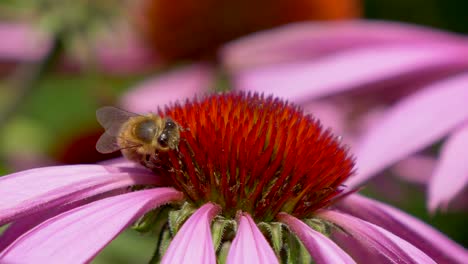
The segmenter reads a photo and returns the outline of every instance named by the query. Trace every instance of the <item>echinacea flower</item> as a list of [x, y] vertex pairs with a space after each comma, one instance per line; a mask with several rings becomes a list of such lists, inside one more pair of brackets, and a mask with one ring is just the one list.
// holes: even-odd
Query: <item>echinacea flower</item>
[[[384, 169], [395, 164], [394, 170], [403, 176], [428, 185], [428, 207], [433, 211], [440, 207], [445, 208], [457, 196], [463, 196], [467, 180], [462, 151], [468, 149], [464, 124], [467, 114], [463, 103], [466, 99], [464, 74], [467, 68], [466, 51], [466, 37], [422, 27], [378, 21], [353, 21], [349, 22], [304, 23], [292, 25], [258, 34], [225, 45], [218, 59], [234, 82], [233, 89], [265, 91], [288, 99], [303, 106], [308, 111], [312, 111], [333, 128], [358, 150], [359, 167], [363, 169], [348, 183], [357, 185], [377, 175]], [[216, 68], [206, 64], [196, 64], [161, 77], [147, 80], [133, 92], [127, 95], [123, 101], [124, 107], [138, 112], [150, 110], [156, 105], [198, 93], [206, 92], [214, 78]], [[130, 62], [112, 56], [128, 53], [116, 52], [105, 57], [123, 63], [108, 63], [109, 66], [117, 67], [129, 65], [132, 70], [145, 55], [133, 56], [132, 50], [129, 54]], [[410, 157], [445, 137], [444, 145], [439, 154], [440, 160], [433, 153]], [[381, 138], [392, 135], [388, 144], [396, 147], [381, 156], [376, 156], [375, 151], [384, 147]], [[430, 117], [418, 126], [407, 126], [408, 123], [415, 124], [421, 116]], [[18, 52], [22, 45], [7, 45], [8, 50]], [[19, 43], [28, 43], [27, 50], [33, 51], [34, 41], [19, 41]], [[437, 129], [432, 130], [433, 124], [441, 120], [445, 121], [437, 125]], [[405, 113], [399, 118], [389, 118], [397, 113]], [[402, 134], [409, 136], [405, 142], [401, 141]], [[378, 124], [388, 122], [387, 126]], [[110, 51], [107, 45], [104, 51]], [[399, 106], [408, 106], [401, 110]], [[441, 117], [436, 120], [435, 114]]]
[[228, 263], [271, 263], [288, 262], [301, 263], [313, 260], [317, 263], [353, 263], [371, 259], [386, 262], [419, 263], [463, 263], [468, 257], [468, 252], [435, 230], [408, 215], [391, 207], [353, 193], [342, 184], [354, 173], [353, 159], [337, 137], [323, 127], [314, 116], [304, 114], [300, 108], [277, 98], [245, 93], [224, 93], [186, 101], [182, 104], [177, 103], [158, 111], [161, 116], [170, 117], [180, 125], [180, 143], [176, 149], [155, 152], [150, 170], [125, 160], [116, 160], [103, 165], [74, 165], [41, 168], [20, 172], [0, 178], [0, 224], [12, 223], [0, 238], [0, 262], [12, 263], [77, 263], [88, 262], [120, 232], [136, 221], [135, 228], [142, 231], [157, 231], [157, 246], [153, 260], [165, 263], [214, 263], [218, 260]]
[[[465, 36], [414, 25], [393, 22], [356, 20], [354, 21], [297, 23], [250, 35], [223, 45], [219, 57], [221, 67], [226, 71], [233, 90], [257, 91], [272, 94], [292, 101], [320, 118], [356, 150], [360, 171], [346, 183], [357, 186], [379, 175], [388, 168], [398, 176], [427, 186], [427, 206], [432, 213], [439, 208], [446, 209], [450, 203], [459, 203], [461, 207], [468, 207], [466, 196], [468, 173], [463, 152], [467, 150], [466, 121], [468, 121], [467, 100], [468, 41]], [[145, 80], [122, 98], [122, 107], [135, 112], [146, 112], [154, 107], [153, 97], [159, 105], [195, 94], [205, 94], [214, 85], [216, 72], [220, 69], [212, 65], [198, 63], [174, 70], [169, 73]], [[444, 142], [437, 154], [429, 147], [439, 142]]]

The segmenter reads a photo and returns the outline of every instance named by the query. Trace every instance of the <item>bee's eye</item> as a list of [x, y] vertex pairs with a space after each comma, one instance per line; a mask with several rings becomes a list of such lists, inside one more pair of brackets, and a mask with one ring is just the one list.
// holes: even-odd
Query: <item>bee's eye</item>
[[172, 129], [176, 127], [176, 124], [170, 119], [168, 119], [165, 124], [165, 129]]
[[165, 148], [168, 147], [169, 143], [169, 138], [167, 134], [166, 133], [162, 133], [158, 138], [158, 143], [161, 147]]
[[156, 132], [156, 126], [153, 120], [148, 120], [142, 122], [138, 124], [135, 130], [135, 136], [139, 138], [141, 140], [145, 142], [151, 142]]

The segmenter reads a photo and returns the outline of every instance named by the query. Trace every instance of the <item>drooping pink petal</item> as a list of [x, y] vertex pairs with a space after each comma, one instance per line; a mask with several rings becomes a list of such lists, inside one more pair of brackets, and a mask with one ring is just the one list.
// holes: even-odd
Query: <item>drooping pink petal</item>
[[380, 256], [374, 252], [370, 251], [358, 243], [356, 243], [355, 239], [345, 232], [341, 231], [343, 230], [332, 229], [330, 234], [330, 238], [342, 249], [350, 255], [355, 260], [361, 263], [394, 263], [397, 261], [390, 261], [384, 262]]
[[255, 264], [270, 263], [272, 264], [279, 263], [277, 258], [270, 245], [258, 228], [252, 218], [247, 213], [243, 213], [240, 217], [238, 221], [239, 222], [237, 232], [235, 237], [231, 244], [227, 258], [226, 263], [230, 264], [241, 263], [250, 263]]
[[466, 104], [468, 100], [468, 74], [464, 74], [435, 83], [402, 100], [389, 111], [380, 123], [368, 132], [355, 150], [358, 171], [357, 175], [348, 179], [346, 184], [352, 187], [358, 186], [386, 167], [433, 143], [443, 137], [457, 126], [468, 120], [468, 108]]
[[123, 189], [119, 189], [104, 193], [74, 202], [54, 207], [44, 210], [38, 212], [19, 219], [10, 224], [6, 230], [0, 235], [0, 252], [4, 250], [10, 244], [25, 233], [48, 219], [77, 207], [108, 197], [117, 195], [122, 194], [128, 192], [127, 188]]
[[162, 264], [169, 263], [199, 263], [216, 264], [216, 259], [214, 247], [212, 240], [210, 225], [214, 217], [220, 212], [221, 208], [217, 205], [211, 203], [207, 203], [199, 208], [183, 225], [170, 244], [161, 262]]
[[139, 164], [129, 160], [123, 157], [118, 157], [120, 158], [116, 158], [99, 162], [100, 165], [116, 167], [121, 168], [144, 168], [143, 166]]
[[436, 159], [433, 157], [422, 155], [414, 155], [416, 156], [409, 157], [399, 162], [394, 166], [392, 168], [393, 172], [399, 177], [407, 181], [414, 183], [426, 185], [431, 177], [433, 173], [436, 163]]
[[460, 41], [461, 37], [456, 35], [418, 26], [400, 23], [380, 21], [356, 20], [357, 21], [309, 22], [292, 24], [254, 34], [229, 43], [222, 50], [221, 55], [226, 66], [232, 71], [243, 70], [268, 64], [275, 64], [284, 62], [308, 60], [327, 55], [331, 53], [353, 48], [365, 47], [381, 45], [407, 44], [448, 41]]
[[390, 206], [368, 198], [355, 194], [353, 194], [340, 201], [337, 205], [341, 210], [382, 227], [400, 237], [423, 251], [438, 263], [465, 263], [468, 258], [468, 251], [448, 238], [438, 231], [419, 220], [405, 213]]
[[139, 184], [160, 184], [164, 181], [158, 176], [145, 169], [131, 168], [119, 168], [107, 166], [95, 165], [71, 165], [67, 166], [57, 166], [40, 168], [24, 171], [1, 177], [0, 178], [0, 225], [10, 222], [20, 217], [53, 207], [59, 205], [72, 202], [112, 190]]
[[355, 261], [345, 252], [332, 241], [328, 238], [320, 233], [314, 230], [308, 226], [298, 219], [285, 213], [280, 213], [277, 218], [282, 222], [288, 225], [288, 226], [298, 237], [300, 239], [311, 255], [315, 262], [313, 263], [322, 264], [349, 263], [355, 263]]
[[450, 136], [448, 140], [444, 144], [441, 151], [441, 157], [436, 167], [434, 174], [429, 183], [428, 196], [429, 196], [428, 207], [433, 212], [440, 206], [446, 209], [450, 201], [466, 187], [468, 183], [468, 164], [467, 160], [468, 154], [468, 126], [466, 125]]
[[373, 252], [373, 255], [379, 255], [382, 261], [405, 263], [437, 263], [423, 252], [411, 244], [388, 231], [378, 226], [347, 214], [329, 210], [318, 212], [317, 216], [333, 223], [337, 225], [348, 233], [355, 242], [369, 251]]
[[90, 261], [94, 256], [123, 230], [134, 221], [150, 210], [163, 204], [183, 199], [183, 194], [171, 188], [156, 188], [148, 190], [133, 192], [97, 201], [61, 214], [45, 222], [23, 235], [0, 254], [0, 263], [13, 263], [19, 260], [25, 263], [84, 263]]
[[308, 62], [301, 62], [276, 65], [240, 72], [234, 76], [234, 82], [236, 89], [245, 90], [251, 90], [279, 96], [297, 103], [304, 103], [314, 98], [321, 97], [344, 91], [360, 88], [370, 88], [375, 89], [397, 84], [402, 85], [428, 79], [432, 80], [449, 72], [461, 71], [468, 68], [468, 45], [437, 44], [431, 43], [423, 45], [382, 46], [352, 50], [339, 53], [326, 57]]
[[0, 23], [0, 38], [1, 42], [0, 49], [0, 61], [24, 62], [27, 61], [37, 61], [46, 53], [50, 45], [44, 36], [34, 31], [32, 27], [24, 24], [4, 23]]
[[145, 81], [123, 96], [121, 103], [122, 107], [127, 110], [138, 113], [155, 112], [160, 107], [178, 100], [180, 101], [195, 95], [200, 95], [208, 92], [212, 84], [214, 76], [213, 70], [209, 65], [203, 64], [195, 64], [181, 69], [177, 69], [163, 75]]

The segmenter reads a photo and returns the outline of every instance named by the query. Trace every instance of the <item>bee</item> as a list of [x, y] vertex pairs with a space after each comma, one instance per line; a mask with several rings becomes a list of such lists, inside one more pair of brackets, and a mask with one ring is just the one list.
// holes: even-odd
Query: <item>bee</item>
[[154, 114], [140, 115], [122, 110], [114, 107], [103, 107], [97, 110], [96, 115], [98, 122], [104, 127], [105, 131], [96, 143], [96, 148], [99, 153], [110, 153], [121, 150], [123, 156], [132, 161], [140, 162], [151, 167], [150, 160], [155, 159], [158, 152], [163, 152], [171, 150], [177, 150], [180, 139], [180, 126], [173, 120], [169, 117], [163, 117]]

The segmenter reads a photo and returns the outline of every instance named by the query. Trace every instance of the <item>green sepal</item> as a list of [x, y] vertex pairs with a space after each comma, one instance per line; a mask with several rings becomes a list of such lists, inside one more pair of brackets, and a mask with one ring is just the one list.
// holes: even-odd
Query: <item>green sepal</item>
[[169, 227], [173, 235], [175, 235], [186, 220], [191, 216], [195, 209], [189, 203], [185, 203], [180, 210], [177, 210], [169, 212], [168, 219]]
[[221, 248], [220, 246], [219, 252], [217, 255], [217, 263], [221, 264], [225, 264], [227, 259], [227, 255], [228, 255], [231, 244], [231, 242], [224, 242], [226, 243], [222, 243]]
[[290, 232], [289, 232], [286, 237], [287, 241], [287, 246], [288, 244], [286, 251], [287, 258], [286, 263], [301, 263], [300, 260], [301, 260], [301, 256], [299, 248], [300, 248], [299, 242], [295, 235], [294, 235]]
[[[153, 255], [149, 263], [151, 264], [160, 262], [162, 254], [160, 253], [166, 251], [161, 249], [161, 247], [168, 247], [163, 243], [167, 243], [164, 241], [166, 236], [165, 233], [168, 233], [170, 235], [167, 219], [169, 213], [172, 208], [168, 206], [154, 210], [149, 213], [154, 213], [146, 217], [146, 221], [139, 223], [135, 224], [132, 228], [138, 231], [143, 233], [152, 232], [158, 237]], [[142, 220], [145, 218], [143, 216]]]
[[[158, 239], [157, 240], [155, 249], [151, 258], [148, 263], [151, 264], [155, 264], [160, 262], [162, 254], [161, 256], [161, 252], [160, 248], [161, 244], [161, 240], [163, 236], [164, 229], [161, 229], [161, 231], [158, 235]], [[165, 226], [167, 229], [167, 224]]]
[[283, 228], [281, 223], [275, 223], [277, 222], [269, 223], [262, 222], [258, 224], [259, 229], [263, 232], [262, 233], [267, 235], [272, 246], [277, 256], [280, 256], [282, 247], [283, 247]]
[[229, 220], [227, 220], [219, 218], [220, 219], [215, 219], [215, 220], [212, 225], [211, 228], [212, 237], [215, 249], [217, 251], [220, 249], [223, 237], [226, 231], [229, 227], [234, 228], [236, 224], [235, 221]]
[[300, 245], [299, 251], [300, 250], [301, 261], [303, 261], [300, 263], [314, 263], [310, 254], [303, 244], [303, 243], [298, 240], [296, 236], [296, 238]]
[[289, 263], [293, 264], [300, 263], [312, 263], [312, 261], [311, 257], [309, 253], [300, 240], [291, 232], [287, 232], [287, 234], [285, 234], [286, 244], [284, 248], [286, 253], [283, 259], [283, 263]]
[[166, 251], [169, 246], [170, 242], [172, 241], [172, 237], [171, 232], [168, 228], [164, 228], [161, 233], [160, 236], [157, 246], [157, 247], [153, 256], [149, 262], [149, 264], [153, 264], [160, 263], [160, 262]]
[[331, 224], [327, 222], [320, 219], [314, 218], [310, 219], [303, 219], [303, 222], [310, 227], [320, 233], [328, 237], [330, 236], [331, 230]]
[[154, 229], [157, 229], [158, 226], [163, 225], [167, 221], [168, 209], [157, 208], [149, 212], [142, 217], [136, 222], [135, 222], [131, 228], [136, 231], [142, 233], [146, 233], [154, 230], [157, 234], [158, 232]]
[[271, 242], [274, 250], [277, 255], [279, 256], [282, 248], [283, 246], [283, 228], [281, 223], [271, 223], [270, 225], [271, 233], [270, 231], [271, 238]]

